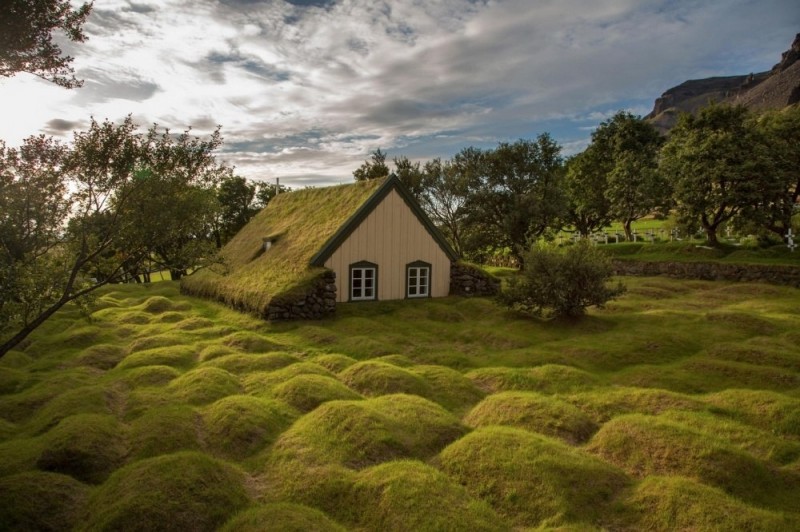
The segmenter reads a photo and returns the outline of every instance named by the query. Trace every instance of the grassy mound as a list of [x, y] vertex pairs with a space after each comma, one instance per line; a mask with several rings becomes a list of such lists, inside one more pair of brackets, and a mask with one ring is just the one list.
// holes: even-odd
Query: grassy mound
[[214, 343], [201, 348], [198, 359], [203, 362], [207, 362], [217, 358], [232, 354], [238, 354], [240, 351], [225, 345]]
[[665, 477], [653, 476], [646, 479], [638, 485], [626, 503], [636, 518], [620, 528], [647, 530], [758, 530], [779, 532], [789, 530], [796, 530], [800, 525], [800, 518], [796, 515], [773, 512], [749, 506], [719, 490], [682, 477]]
[[333, 521], [320, 511], [303, 505], [287, 503], [273, 503], [251, 508], [236, 515], [221, 528], [219, 532], [261, 532], [267, 530], [273, 530], [285, 532], [306, 532], [310, 531], [329, 532], [344, 532], [345, 529]]
[[274, 371], [264, 371], [251, 373], [243, 378], [244, 385], [247, 392], [256, 395], [270, 395], [273, 388], [278, 385], [287, 381], [299, 375], [304, 375], [309, 374], [335, 377], [332, 373], [323, 367], [317, 364], [309, 362], [298, 362]]
[[87, 506], [88, 518], [83, 524], [86, 529], [99, 530], [172, 530], [176, 531], [197, 530], [213, 530], [221, 525], [237, 512], [248, 505], [249, 500], [244, 488], [242, 474], [230, 466], [203, 454], [191, 452], [183, 452], [137, 461], [116, 471], [91, 497]]
[[2, 499], [0, 506], [0, 527], [5, 530], [21, 530], [56, 531], [72, 529], [78, 518], [88, 497], [89, 487], [68, 476], [50, 472], [31, 471], [0, 478], [0, 492]]
[[75, 360], [76, 365], [81, 365], [88, 366], [103, 370], [107, 370], [116, 366], [126, 356], [127, 352], [124, 348], [118, 345], [110, 344], [98, 344], [85, 349]]
[[766, 345], [751, 341], [743, 343], [723, 343], [712, 346], [706, 350], [705, 355], [710, 358], [745, 363], [782, 368], [796, 372], [800, 372], [800, 352], [783, 342], [777, 342], [773, 341]]
[[159, 314], [170, 311], [183, 311], [190, 310], [190, 305], [185, 302], [174, 303], [169, 299], [163, 296], [151, 296], [138, 307], [143, 311], [152, 314]]
[[597, 429], [595, 423], [584, 413], [576, 407], [553, 397], [531, 392], [502, 392], [487, 397], [466, 415], [462, 421], [468, 426], [477, 427], [493, 425], [512, 426], [559, 438], [573, 444], [586, 442]]
[[129, 352], [132, 353], [163, 347], [168, 347], [185, 344], [186, 336], [175, 333], [167, 333], [165, 334], [159, 334], [149, 335], [133, 340], [129, 345]]
[[201, 448], [198, 436], [199, 416], [191, 407], [183, 405], [169, 405], [145, 410], [142, 415], [133, 420], [130, 424], [129, 440], [131, 448], [131, 457], [135, 459], [149, 458], [155, 456], [172, 453], [183, 450], [197, 450]]
[[184, 317], [180, 315], [183, 318], [173, 326], [175, 330], [188, 331], [193, 331], [214, 327], [215, 323], [209, 319], [197, 316], [189, 317]]
[[96, 384], [96, 371], [88, 368], [74, 368], [67, 370], [60, 370], [47, 376], [41, 380], [14, 394], [0, 397], [0, 416], [9, 421], [16, 422], [22, 422], [27, 420], [43, 405], [60, 394], [79, 387]]
[[788, 397], [780, 393], [762, 390], [746, 390], [737, 389], [727, 390], [706, 396], [706, 402], [718, 409], [719, 412], [760, 428], [786, 435], [800, 436], [800, 399]]
[[11, 439], [0, 444], [0, 476], [10, 475], [27, 471], [36, 468], [36, 462], [41, 452], [43, 446], [42, 437], [36, 438], [21, 438]]
[[24, 426], [25, 432], [34, 435], [43, 433], [55, 426], [63, 419], [72, 415], [84, 413], [109, 414], [110, 410], [107, 405], [107, 392], [102, 386], [85, 386], [76, 389], [64, 392], [51, 400], [38, 410], [34, 414]]
[[331, 372], [338, 373], [349, 367], [357, 362], [357, 360], [348, 356], [340, 354], [327, 354], [323, 355], [319, 355], [311, 359], [311, 361], [326, 368]]
[[537, 391], [543, 393], [568, 393], [593, 388], [599, 385], [599, 379], [588, 372], [567, 366], [551, 364], [530, 368], [518, 368], [494, 367], [477, 369], [467, 373], [466, 377], [473, 381], [478, 387], [489, 393], [495, 393], [503, 391]]
[[119, 374], [117, 380], [124, 383], [131, 388], [136, 388], [146, 386], [162, 386], [167, 384], [180, 375], [179, 371], [172, 367], [164, 365], [154, 365], [152, 366], [145, 366], [127, 370]]
[[430, 365], [420, 365], [409, 368], [411, 372], [422, 377], [430, 384], [431, 392], [430, 399], [440, 404], [449, 410], [459, 412], [465, 411], [484, 397], [484, 392], [475, 385], [472, 381], [456, 370], [444, 366]]
[[279, 369], [300, 361], [296, 356], [288, 353], [278, 352], [263, 354], [235, 354], [225, 355], [215, 358], [203, 365], [207, 366], [220, 368], [232, 373], [237, 374], [249, 373], [257, 371], [271, 371]]
[[282, 402], [243, 395], [233, 395], [220, 400], [206, 407], [203, 413], [203, 418], [206, 429], [206, 442], [210, 449], [221, 455], [240, 460], [249, 456], [271, 442], [294, 421], [298, 414]]
[[275, 343], [262, 336], [252, 332], [245, 331], [241, 331], [226, 336], [222, 341], [223, 345], [248, 353], [262, 353], [274, 351], [281, 351], [285, 350], [286, 346]]
[[484, 499], [502, 516], [506, 518], [516, 527], [550, 527], [580, 523], [602, 526], [606, 522], [612, 500], [629, 481], [621, 471], [610, 465], [558, 441], [519, 429], [503, 427], [488, 427], [479, 429], [450, 445], [439, 454], [442, 469], [465, 487], [474, 496]]
[[321, 375], [305, 374], [293, 377], [287, 381], [276, 386], [272, 390], [272, 394], [299, 410], [303, 412], [309, 412], [325, 402], [336, 400], [354, 400], [361, 399], [361, 396], [334, 378]]
[[156, 348], [138, 352], [128, 355], [116, 366], [121, 369], [128, 369], [146, 366], [154, 366], [161, 365], [174, 367], [180, 369], [187, 369], [195, 363], [196, 353], [194, 347], [179, 345], [173, 346]]
[[722, 489], [728, 493], [746, 500], [764, 503], [769, 499], [777, 503], [776, 492], [784, 487], [766, 466], [751, 455], [707, 433], [696, 431], [685, 425], [669, 421], [657, 417], [634, 414], [615, 418], [604, 425], [592, 439], [588, 448], [592, 452], [621, 467], [631, 474], [642, 477], [650, 475], [678, 475], [685, 476]]
[[452, 530], [493, 531], [510, 529], [486, 503], [470, 496], [464, 488], [441, 472], [420, 462], [405, 460], [386, 463], [361, 471], [355, 484], [356, 502], [358, 517], [357, 527], [362, 529], [388, 531], [427, 530]]
[[634, 413], [639, 413], [655, 415], [667, 410], [701, 410], [706, 408], [705, 404], [700, 400], [687, 395], [659, 389], [627, 387], [615, 387], [617, 388], [604, 389], [579, 393], [568, 396], [566, 400], [575, 405], [585, 412], [597, 423], [603, 423], [618, 415]]
[[224, 397], [241, 392], [241, 386], [236, 376], [222, 369], [211, 367], [202, 367], [183, 374], [169, 383], [168, 388], [175, 397], [181, 401], [196, 405], [208, 404]]
[[79, 480], [90, 483], [99, 483], [104, 481], [108, 475], [122, 464], [128, 452], [125, 427], [119, 423], [112, 416], [93, 414], [78, 414], [64, 419], [55, 427], [42, 437], [43, 447], [36, 464], [39, 469], [69, 475]]
[[406, 369], [384, 362], [370, 360], [354, 364], [340, 373], [341, 380], [355, 390], [367, 396], [376, 396], [399, 393], [413, 394], [423, 397], [429, 397], [433, 395], [433, 390], [429, 383], [422, 377]]
[[409, 457], [423, 459], [431, 456], [454, 439], [464, 434], [465, 430], [455, 417], [438, 405], [417, 396], [398, 394], [360, 401], [334, 401], [325, 403], [301, 418], [280, 437], [273, 448], [273, 454], [279, 457], [299, 459], [311, 464], [339, 463], [354, 468], [361, 468], [398, 458]]
[[0, 442], [4, 441], [12, 437], [17, 434], [18, 430], [17, 425], [13, 423], [0, 418]]

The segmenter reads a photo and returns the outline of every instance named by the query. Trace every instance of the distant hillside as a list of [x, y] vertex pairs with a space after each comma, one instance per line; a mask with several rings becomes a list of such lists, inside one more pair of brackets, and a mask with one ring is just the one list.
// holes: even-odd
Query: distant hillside
[[745, 105], [749, 108], [758, 111], [773, 109], [780, 109], [800, 101], [800, 34], [798, 34], [789, 50], [783, 53], [781, 61], [769, 71], [754, 74], [724, 77], [715, 77], [697, 80], [690, 80], [668, 90], [656, 100], [653, 111], [645, 117], [664, 133], [674, 126], [680, 112], [694, 112], [711, 101]]

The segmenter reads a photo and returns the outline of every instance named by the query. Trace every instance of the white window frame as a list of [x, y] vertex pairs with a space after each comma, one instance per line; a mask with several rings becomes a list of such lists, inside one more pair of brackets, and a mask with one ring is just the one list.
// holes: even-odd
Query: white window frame
[[431, 297], [431, 273], [432, 269], [430, 264], [419, 261], [406, 265], [406, 298], [426, 298]]
[[[349, 297], [350, 301], [369, 301], [377, 299], [377, 265], [370, 263], [363, 262], [350, 265], [349, 282]], [[358, 288], [355, 284], [359, 284]]]

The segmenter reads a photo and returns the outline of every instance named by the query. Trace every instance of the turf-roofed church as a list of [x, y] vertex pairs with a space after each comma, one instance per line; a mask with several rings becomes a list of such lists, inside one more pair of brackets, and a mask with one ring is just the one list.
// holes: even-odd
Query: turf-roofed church
[[394, 177], [325, 188], [301, 190], [278, 195], [222, 249], [226, 271], [202, 271], [182, 281], [182, 290], [187, 293], [217, 299], [235, 308], [256, 313], [268, 319], [317, 318], [333, 312], [337, 302], [443, 297], [450, 293], [451, 265], [458, 257], [400, 181]]

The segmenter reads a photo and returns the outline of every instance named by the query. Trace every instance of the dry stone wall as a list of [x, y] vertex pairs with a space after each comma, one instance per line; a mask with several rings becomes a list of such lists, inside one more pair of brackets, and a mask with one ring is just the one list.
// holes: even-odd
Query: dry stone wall
[[473, 296], [492, 296], [498, 294], [500, 289], [500, 281], [477, 267], [463, 263], [451, 263], [450, 290], [450, 295]]
[[706, 280], [718, 280], [752, 282], [757, 282], [800, 287], [800, 267], [781, 265], [766, 265], [695, 262], [653, 262], [613, 260], [613, 264], [616, 275], [629, 275], [652, 276], [661, 275], [678, 278]]
[[281, 294], [275, 297], [270, 301], [264, 317], [271, 321], [306, 319], [321, 319], [334, 313], [336, 308], [336, 296], [335, 275], [333, 271], [327, 270], [315, 279], [307, 291], [294, 294]]

